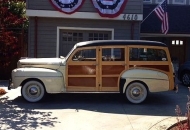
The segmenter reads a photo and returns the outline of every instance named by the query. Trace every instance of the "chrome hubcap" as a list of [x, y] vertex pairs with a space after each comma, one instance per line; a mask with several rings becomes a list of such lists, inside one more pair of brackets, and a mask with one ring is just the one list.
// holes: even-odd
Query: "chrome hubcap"
[[144, 85], [140, 83], [132, 83], [131, 86], [130, 84], [126, 90], [126, 96], [129, 101], [133, 103], [140, 103], [144, 101], [146, 99], [147, 95], [147, 91]]
[[29, 89], [29, 93], [32, 95], [36, 95], [38, 93], [38, 89], [36, 87], [32, 87]]
[[140, 96], [140, 90], [136, 88], [133, 90], [132, 89], [132, 94], [135, 98], [136, 97]]
[[36, 98], [40, 96], [41, 92], [41, 91], [38, 85], [32, 85], [28, 86], [27, 90], [26, 94], [27, 92], [28, 97], [32, 98]]

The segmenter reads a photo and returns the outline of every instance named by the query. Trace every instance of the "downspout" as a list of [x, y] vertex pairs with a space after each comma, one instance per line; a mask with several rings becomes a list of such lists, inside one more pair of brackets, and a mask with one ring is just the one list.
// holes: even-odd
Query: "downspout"
[[135, 22], [132, 22], [131, 25], [131, 40], [134, 40], [134, 28]]
[[35, 34], [34, 39], [35, 37], [34, 42], [35, 40], [34, 47], [34, 57], [37, 58], [37, 51], [38, 47], [37, 49], [38, 41], [38, 17], [35, 17]]

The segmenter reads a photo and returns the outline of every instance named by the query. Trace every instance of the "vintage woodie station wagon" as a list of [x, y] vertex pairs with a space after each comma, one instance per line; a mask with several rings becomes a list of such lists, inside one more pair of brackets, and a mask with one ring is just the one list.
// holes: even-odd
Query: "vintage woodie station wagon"
[[152, 41], [132, 40], [101, 40], [97, 41], [88, 41], [77, 43], [71, 50], [66, 57], [54, 58], [29, 58], [18, 60], [17, 68], [12, 71], [12, 79], [8, 88], [10, 89], [14, 89], [21, 86], [21, 93], [24, 99], [30, 102], [37, 102], [44, 98], [46, 93], [55, 93], [78, 92], [119, 92], [125, 95], [126, 98], [132, 103], [138, 104], [145, 100], [149, 92], [158, 92], [172, 90], [174, 89], [174, 72], [168, 48], [164, 43]]

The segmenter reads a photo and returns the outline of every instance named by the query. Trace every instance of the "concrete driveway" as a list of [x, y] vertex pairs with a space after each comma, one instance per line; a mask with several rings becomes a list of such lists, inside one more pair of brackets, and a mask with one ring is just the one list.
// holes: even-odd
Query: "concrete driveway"
[[177, 121], [175, 111], [176, 104], [180, 106], [184, 117], [186, 110], [187, 96], [189, 92], [187, 87], [179, 85], [179, 90], [178, 94], [173, 91], [150, 94], [147, 100], [142, 104], [137, 105], [131, 104], [124, 99], [120, 94], [78, 94], [74, 93], [70, 94], [60, 94], [48, 95], [44, 101], [39, 103], [29, 103], [23, 100], [20, 94], [20, 89], [10, 90], [10, 91], [6, 89], [7, 83], [2, 81], [0, 83], [0, 87], [5, 88], [8, 93], [0, 97], [0, 129], [3, 130], [38, 130], [42, 129], [47, 130], [51, 129], [58, 130], [98, 130], [96, 129], [106, 130], [164, 130]]

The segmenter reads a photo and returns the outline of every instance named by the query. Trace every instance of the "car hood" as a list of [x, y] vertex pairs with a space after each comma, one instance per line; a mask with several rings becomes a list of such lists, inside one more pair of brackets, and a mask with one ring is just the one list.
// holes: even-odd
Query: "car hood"
[[18, 68], [27, 67], [34, 67], [43, 68], [58, 69], [60, 66], [65, 60], [64, 58], [25, 58], [27, 59], [22, 59], [18, 61], [17, 66]]

